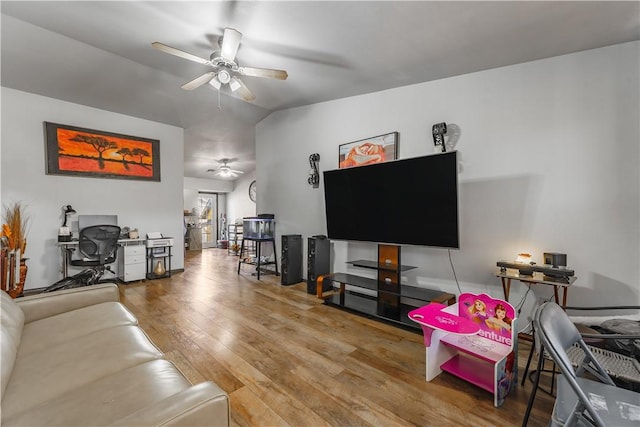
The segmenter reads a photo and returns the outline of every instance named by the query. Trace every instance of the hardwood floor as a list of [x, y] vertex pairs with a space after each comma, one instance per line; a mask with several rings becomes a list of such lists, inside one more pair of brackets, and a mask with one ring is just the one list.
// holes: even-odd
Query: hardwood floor
[[[430, 383], [425, 381], [423, 335], [411, 332], [323, 305], [315, 296], [307, 294], [305, 282], [290, 286], [281, 286], [277, 276], [262, 274], [259, 282], [251, 274], [251, 266], [243, 264], [240, 275], [236, 274], [238, 258], [220, 249], [207, 249], [200, 252], [188, 252], [185, 261], [185, 271], [164, 279], [120, 285], [122, 301], [138, 318], [143, 329], [193, 383], [212, 379], [230, 395], [233, 424], [237, 426], [470, 426], [520, 426], [532, 386], [529, 381], [515, 390], [500, 408], [494, 408], [491, 394], [444, 372]], [[547, 425], [553, 404], [553, 397], [539, 391], [529, 423], [530, 427]], [[519, 374], [521, 378], [530, 347], [528, 342], [519, 342]]]

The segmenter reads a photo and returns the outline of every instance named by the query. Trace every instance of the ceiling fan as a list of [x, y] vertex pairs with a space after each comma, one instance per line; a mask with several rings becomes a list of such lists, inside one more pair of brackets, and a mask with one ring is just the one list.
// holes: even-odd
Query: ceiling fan
[[254, 95], [240, 79], [238, 75], [286, 80], [288, 76], [287, 72], [283, 70], [247, 67], [239, 67], [236, 56], [243, 34], [232, 28], [225, 28], [223, 35], [218, 41], [220, 50], [214, 51], [208, 60], [158, 42], [151, 43], [153, 47], [161, 51], [205, 65], [210, 65], [214, 69], [202, 75], [183, 85], [181, 89], [193, 90], [205, 84], [209, 83], [219, 91], [223, 85], [228, 84], [232, 92], [238, 92], [244, 100], [251, 101], [255, 99]]
[[234, 177], [244, 173], [243, 171], [231, 169], [231, 168], [228, 164], [230, 160], [228, 159], [222, 159], [218, 161], [223, 164], [217, 169], [208, 169], [207, 172], [214, 172], [216, 176], [220, 176], [225, 178]]

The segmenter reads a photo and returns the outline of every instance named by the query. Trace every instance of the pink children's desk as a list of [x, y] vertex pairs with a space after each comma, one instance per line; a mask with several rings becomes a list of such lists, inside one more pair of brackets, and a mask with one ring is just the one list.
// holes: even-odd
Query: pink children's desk
[[420, 325], [423, 331], [426, 359], [426, 380], [431, 381], [442, 372], [441, 365], [454, 357], [456, 353], [455, 350], [449, 348], [441, 344], [441, 339], [451, 333], [463, 335], [476, 335], [480, 330], [480, 326], [472, 321], [458, 316], [457, 304], [447, 306], [435, 302], [409, 312], [408, 317], [412, 320]]
[[449, 307], [435, 302], [430, 304], [416, 309], [408, 313], [410, 319], [418, 323], [422, 328], [426, 348], [431, 346], [431, 336], [435, 329], [446, 333], [450, 333], [462, 335], [476, 335], [480, 330], [479, 324], [459, 316], [456, 314], [452, 314], [442, 310]]
[[[408, 317], [422, 327], [424, 339], [426, 360], [426, 380], [430, 381], [444, 370], [492, 393], [494, 397], [494, 406], [500, 406], [506, 396], [513, 388], [518, 373], [514, 376], [516, 351], [515, 314], [512, 306], [501, 300], [495, 300], [487, 295], [461, 294], [456, 304], [449, 306], [433, 303], [408, 312]], [[499, 322], [507, 326], [509, 330], [497, 328], [493, 318], [497, 311], [505, 311], [510, 321], [509, 325]], [[477, 313], [473, 310], [473, 304], [480, 302], [489, 308], [487, 312]]]

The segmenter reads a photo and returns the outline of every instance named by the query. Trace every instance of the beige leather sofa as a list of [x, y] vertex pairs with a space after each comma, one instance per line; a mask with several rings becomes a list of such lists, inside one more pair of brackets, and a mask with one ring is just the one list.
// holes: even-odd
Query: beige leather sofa
[[228, 426], [230, 421], [229, 395], [211, 381], [193, 386], [172, 363], [163, 358], [163, 354], [137, 325], [137, 320], [119, 301], [118, 287], [114, 283], [29, 296], [13, 300], [4, 291], [0, 291], [1, 333], [1, 426]]

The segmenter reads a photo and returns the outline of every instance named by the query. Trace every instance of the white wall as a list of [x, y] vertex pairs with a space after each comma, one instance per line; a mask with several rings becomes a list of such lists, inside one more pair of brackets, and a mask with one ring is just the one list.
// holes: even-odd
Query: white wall
[[[253, 172], [242, 176], [242, 177], [235, 181], [233, 191], [227, 195], [227, 215], [228, 223], [231, 224], [238, 220], [241, 222], [243, 217], [253, 217], [257, 215], [256, 207], [256, 203], [250, 200], [248, 191], [250, 183], [255, 179], [255, 173]], [[260, 194], [260, 183], [257, 181], [257, 193]]]
[[[79, 214], [118, 214], [119, 225], [139, 229], [142, 238], [147, 232], [158, 231], [176, 239], [172, 262], [172, 269], [184, 269], [183, 238], [183, 129], [175, 127], [2, 87], [1, 91], [2, 147], [1, 193], [3, 205], [20, 200], [27, 207], [31, 223], [26, 254], [29, 268], [25, 288], [38, 288], [52, 283], [60, 278], [60, 254], [56, 245], [58, 229], [62, 222], [62, 206], [70, 203]], [[45, 175], [45, 147], [43, 127], [44, 120], [52, 122], [160, 140], [161, 182], [154, 182]]]
[[[277, 234], [300, 233], [305, 237], [326, 233], [322, 182], [318, 190], [307, 184], [308, 156], [315, 151], [321, 155], [320, 171], [337, 168], [339, 144], [398, 130], [399, 134], [399, 159], [433, 153], [431, 124], [446, 121], [459, 156], [461, 250], [450, 251], [462, 291], [485, 292], [501, 298], [500, 280], [494, 276], [498, 259], [514, 259], [518, 252], [529, 251], [540, 264], [543, 252], [566, 252], [569, 264], [579, 278], [569, 291], [569, 304], [639, 304], [640, 257], [639, 94], [639, 41], [584, 52], [276, 112], [257, 125], [256, 134], [258, 197], [258, 211], [276, 213]], [[403, 263], [420, 267], [404, 275], [403, 282], [458, 293], [446, 250], [405, 245], [402, 253]], [[333, 242], [333, 271], [348, 271], [345, 260], [376, 257], [375, 244]], [[525, 294], [526, 285], [514, 281], [510, 301], [516, 305]], [[551, 287], [537, 286], [531, 291], [548, 298], [551, 294]], [[536, 299], [529, 295], [522, 317]], [[368, 275], [360, 268], [352, 272]], [[419, 215], [407, 221], [420, 221]]]

